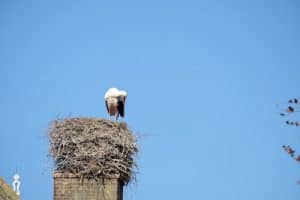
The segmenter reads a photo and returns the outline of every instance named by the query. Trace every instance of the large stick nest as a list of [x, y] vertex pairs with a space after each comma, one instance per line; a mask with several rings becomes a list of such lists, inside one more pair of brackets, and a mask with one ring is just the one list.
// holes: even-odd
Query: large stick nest
[[98, 180], [104, 178], [119, 178], [126, 184], [133, 178], [135, 178], [136, 167], [137, 167], [134, 157], [138, 150], [136, 138], [126, 124], [122, 122], [121, 123], [108, 120], [92, 118], [71, 118], [67, 119], [55, 120], [52, 124], [49, 131], [50, 149], [50, 155], [54, 158], [55, 172], [70, 173], [82, 178], [89, 178]]

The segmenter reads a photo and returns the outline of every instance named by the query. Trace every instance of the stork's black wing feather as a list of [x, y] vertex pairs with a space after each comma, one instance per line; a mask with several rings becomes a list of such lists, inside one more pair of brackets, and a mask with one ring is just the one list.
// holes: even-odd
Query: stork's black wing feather
[[109, 113], [109, 109], [108, 105], [107, 100], [105, 102], [107, 110], [108, 114]]
[[118, 107], [117, 105], [118, 111], [121, 117], [124, 117], [124, 113], [125, 115], [124, 110], [124, 102], [122, 100], [118, 100]]

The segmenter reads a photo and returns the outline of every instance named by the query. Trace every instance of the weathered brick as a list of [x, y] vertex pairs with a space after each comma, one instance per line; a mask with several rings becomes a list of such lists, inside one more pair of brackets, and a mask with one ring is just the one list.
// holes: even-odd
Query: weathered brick
[[92, 179], [81, 179], [71, 174], [61, 173], [54, 173], [54, 200], [123, 200], [123, 182], [119, 179], [108, 179], [106, 178], [100, 181], [96, 181]]

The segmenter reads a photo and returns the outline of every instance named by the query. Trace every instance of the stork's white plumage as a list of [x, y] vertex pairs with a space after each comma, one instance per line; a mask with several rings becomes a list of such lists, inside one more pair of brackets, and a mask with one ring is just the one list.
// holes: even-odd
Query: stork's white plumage
[[117, 120], [119, 116], [124, 117], [125, 115], [125, 101], [127, 96], [127, 92], [116, 88], [111, 88], [105, 93], [104, 97], [107, 110], [108, 114], [111, 116], [116, 116], [116, 120]]

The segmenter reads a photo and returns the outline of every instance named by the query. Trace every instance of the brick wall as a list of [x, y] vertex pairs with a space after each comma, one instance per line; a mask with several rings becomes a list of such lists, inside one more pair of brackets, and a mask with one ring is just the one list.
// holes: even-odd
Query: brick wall
[[71, 174], [55, 173], [54, 176], [54, 200], [123, 200], [123, 186], [122, 182], [118, 179], [104, 179], [101, 181], [89, 180], [85, 179], [81, 180], [81, 179]]

